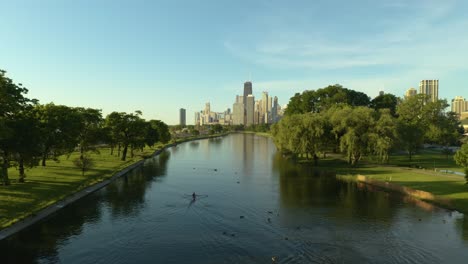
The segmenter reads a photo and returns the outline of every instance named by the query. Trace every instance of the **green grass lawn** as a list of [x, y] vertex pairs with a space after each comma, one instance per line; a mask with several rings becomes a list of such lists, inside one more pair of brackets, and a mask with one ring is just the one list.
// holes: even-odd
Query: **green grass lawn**
[[[425, 191], [446, 199], [450, 199], [453, 207], [463, 212], [468, 213], [468, 187], [463, 176], [443, 173], [434, 170], [432, 165], [435, 160], [437, 169], [447, 169], [455, 171], [463, 171], [463, 169], [455, 164], [452, 157], [447, 158], [441, 154], [435, 151], [425, 151], [420, 154], [413, 157], [413, 161], [410, 163], [407, 156], [392, 156], [390, 159], [390, 164], [382, 165], [371, 159], [365, 159], [355, 168], [349, 167], [344, 158], [340, 155], [329, 155], [328, 158], [319, 160], [318, 168], [336, 171], [340, 175], [347, 175], [350, 177], [360, 174], [374, 180], [385, 181], [419, 190]], [[421, 169], [415, 168], [416, 164], [417, 165], [426, 169]]]
[[163, 146], [159, 145], [152, 148], [146, 147], [143, 152], [137, 151], [132, 159], [129, 152], [127, 161], [121, 161], [116, 155], [116, 151], [114, 151], [114, 156], [110, 156], [110, 148], [99, 148], [99, 154], [90, 154], [95, 164], [83, 177], [80, 169], [74, 166], [73, 161], [78, 157], [78, 153], [74, 153], [69, 157], [63, 156], [59, 158], [59, 163], [48, 159], [46, 167], [39, 166], [26, 170], [26, 183], [17, 183], [18, 175], [18, 170], [15, 168], [9, 168], [9, 177], [12, 183], [10, 186], [0, 186], [0, 229], [4, 228], [36, 212], [45, 207], [89, 186], [109, 178], [115, 173], [153, 153], [157, 149]]

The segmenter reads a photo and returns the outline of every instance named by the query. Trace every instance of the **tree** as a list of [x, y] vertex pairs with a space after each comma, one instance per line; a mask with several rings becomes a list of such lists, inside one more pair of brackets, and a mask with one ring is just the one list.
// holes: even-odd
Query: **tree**
[[49, 104], [36, 106], [37, 117], [40, 123], [40, 130], [42, 146], [42, 166], [46, 166], [46, 159], [51, 158], [57, 161], [57, 157], [64, 154], [68, 154], [74, 151], [79, 142], [79, 137], [81, 129], [82, 121], [80, 113], [75, 109], [62, 105], [56, 105], [51, 103]]
[[121, 143], [123, 140], [123, 136], [121, 132], [123, 129], [123, 117], [126, 113], [113, 112], [106, 116], [105, 121], [105, 128], [107, 143], [110, 145], [111, 149], [111, 155], [113, 155], [114, 148], [118, 145], [118, 155], [120, 158], [120, 153]]
[[153, 147], [155, 143], [159, 141], [159, 136], [158, 129], [156, 125], [150, 121], [146, 122], [146, 134], [145, 141], [148, 146]]
[[374, 129], [375, 127], [374, 111], [367, 107], [357, 107], [350, 110], [344, 109], [347, 113], [334, 125], [339, 129], [344, 130], [345, 132], [340, 141], [340, 148], [342, 152], [346, 153], [349, 163], [355, 167], [362, 157], [370, 152], [371, 152], [372, 141], [376, 136]]
[[25, 97], [28, 91], [27, 89], [20, 84], [14, 83], [12, 79], [6, 77], [6, 72], [0, 69], [0, 159], [1, 163], [0, 178], [3, 185], [9, 185], [10, 181], [8, 175], [8, 169], [10, 166], [10, 161], [15, 153], [16, 142], [12, 139], [15, 135], [15, 126], [17, 126], [16, 119], [17, 115], [23, 111], [26, 106], [36, 100], [31, 100]]
[[323, 150], [324, 145], [322, 143], [323, 137], [325, 130], [325, 120], [321, 114], [315, 113], [304, 114], [302, 122], [302, 127], [304, 132], [301, 136], [301, 145], [303, 145], [302, 153], [306, 153], [307, 159], [309, 156], [314, 159], [314, 164], [317, 165], [318, 159], [318, 153]]
[[379, 157], [380, 161], [388, 163], [389, 159], [389, 154], [392, 148], [395, 146], [397, 137], [397, 125], [396, 120], [391, 113], [391, 109], [385, 108], [378, 111], [378, 119], [375, 125], [375, 131], [374, 138], [372, 138], [371, 143], [372, 144], [371, 148], [375, 154]]
[[389, 109], [392, 116], [396, 116], [396, 108], [398, 103], [398, 99], [395, 95], [391, 94], [384, 94], [378, 96], [372, 100], [371, 101], [369, 106], [372, 108], [377, 111], [381, 109]]
[[410, 161], [412, 160], [412, 156], [420, 149], [423, 143], [427, 127], [427, 122], [425, 122], [424, 113], [425, 104], [427, 96], [419, 94], [408, 98], [402, 101], [397, 107], [397, 113], [398, 117], [397, 124], [397, 128], [399, 143], [400, 147], [406, 151], [407, 151]]
[[467, 185], [468, 183], [468, 144], [466, 143], [462, 145], [462, 147], [456, 153], [454, 156], [454, 158], [457, 164], [463, 167], [464, 167], [465, 177]]
[[75, 108], [79, 116], [80, 127], [78, 137], [78, 146], [80, 154], [80, 159], [83, 159], [87, 151], [96, 151], [97, 149], [96, 145], [99, 143], [102, 137], [102, 130], [103, 120], [101, 110], [88, 108]]
[[82, 176], [84, 176], [85, 172], [94, 166], [94, 162], [89, 156], [85, 155], [86, 156], [80, 156], [80, 157], [73, 160], [74, 165], [82, 171]]
[[121, 160], [125, 162], [128, 150], [129, 145], [131, 148], [131, 153], [133, 156], [133, 149], [136, 147], [140, 147], [144, 142], [145, 131], [141, 131], [145, 126], [145, 121], [140, 118], [141, 112], [136, 112], [135, 114], [131, 113], [131, 114], [124, 113], [120, 125], [120, 132], [122, 136], [122, 144], [123, 148]]
[[334, 106], [341, 104], [341, 105], [358, 106], [368, 106], [370, 102], [369, 97], [364, 93], [345, 88], [339, 84], [335, 84], [313, 91], [305, 91], [301, 94], [297, 93], [291, 98], [285, 113], [287, 115], [305, 113], [314, 112], [316, 113], [324, 111]]
[[26, 176], [25, 171], [25, 167], [32, 167], [37, 166], [41, 156], [41, 144], [40, 137], [39, 122], [35, 117], [32, 106], [27, 106], [20, 112], [16, 114], [15, 119], [12, 123], [11, 126], [13, 133], [10, 139], [13, 153], [12, 158], [18, 167], [19, 173], [19, 182], [24, 182]]
[[152, 126], [157, 128], [160, 142], [165, 143], [169, 142], [171, 140], [171, 136], [168, 125], [163, 122], [159, 120], [153, 120], [149, 121], [152, 122]]

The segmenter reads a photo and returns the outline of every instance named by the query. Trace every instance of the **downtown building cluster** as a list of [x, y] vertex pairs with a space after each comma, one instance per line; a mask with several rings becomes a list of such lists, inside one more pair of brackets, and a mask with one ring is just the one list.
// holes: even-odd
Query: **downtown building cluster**
[[237, 95], [232, 110], [228, 108], [225, 112], [211, 112], [210, 103], [206, 103], [204, 111], [195, 112], [195, 125], [209, 125], [213, 124], [230, 125], [241, 125], [248, 126], [262, 124], [271, 124], [277, 122], [282, 115], [282, 109], [278, 102], [278, 98], [269, 96], [268, 92], [263, 91], [260, 100], [255, 100], [253, 93], [253, 89], [252, 82], [248, 81], [244, 83], [243, 95]]
[[[438, 100], [439, 92], [439, 80], [421, 80], [419, 86], [419, 93], [427, 95], [429, 101], [434, 102]], [[456, 96], [451, 102], [451, 111], [457, 113], [460, 120], [465, 121], [468, 117], [468, 101], [461, 96]], [[405, 96], [407, 98], [419, 94], [415, 88], [411, 88], [406, 91]], [[468, 125], [468, 121], [463, 123], [464, 126]]]

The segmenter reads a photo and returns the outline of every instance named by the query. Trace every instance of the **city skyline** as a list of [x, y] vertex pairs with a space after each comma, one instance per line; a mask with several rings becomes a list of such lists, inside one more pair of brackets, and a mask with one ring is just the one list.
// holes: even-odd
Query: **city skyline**
[[[239, 93], [239, 83], [247, 79], [253, 81], [260, 91], [266, 90], [278, 96], [283, 106], [296, 93], [337, 83], [354, 90], [364, 92], [373, 98], [381, 91], [403, 97], [409, 87], [417, 88], [420, 80], [436, 79], [441, 81], [439, 98], [449, 101], [457, 96], [468, 96], [458, 91], [465, 91], [467, 65], [464, 60], [468, 55], [468, 37], [465, 33], [468, 21], [464, 13], [468, 6], [466, 1], [394, 1], [390, 2], [346, 1], [284, 3], [280, 1], [241, 1], [222, 3], [218, 1], [192, 2], [113, 2], [104, 0], [99, 2], [79, 1], [70, 2], [44, 1], [3, 1], [1, 21], [5, 31], [0, 37], [2, 62], [0, 66], [15, 82], [22, 83], [29, 89], [29, 97], [39, 99], [41, 103], [50, 103], [98, 108], [105, 114], [115, 111], [131, 112], [141, 110], [145, 119], [159, 119], [170, 124], [178, 124], [177, 110], [182, 106], [191, 114], [207, 101], [216, 102], [216, 108], [222, 109], [232, 105], [232, 98], [223, 95]], [[426, 38], [427, 32], [431, 32], [431, 41], [420, 41]]]

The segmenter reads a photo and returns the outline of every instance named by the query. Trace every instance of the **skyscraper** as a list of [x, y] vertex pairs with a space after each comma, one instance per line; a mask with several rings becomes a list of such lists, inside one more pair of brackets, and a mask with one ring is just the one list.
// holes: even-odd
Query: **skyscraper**
[[268, 92], [264, 91], [263, 93], [262, 91], [262, 97], [260, 107], [260, 123], [266, 123], [265, 120], [265, 116], [267, 116], [268, 110], [268, 100], [269, 102], [268, 96]]
[[233, 104], [233, 108], [232, 121], [234, 125], [243, 125], [244, 123], [244, 113], [245, 113], [244, 109], [244, 104], [241, 102], [236, 102]]
[[424, 94], [428, 96], [430, 101], [432, 102], [436, 102], [438, 99], [439, 84], [439, 80], [421, 80], [419, 86], [419, 92], [420, 94]]
[[244, 93], [243, 97], [244, 111], [244, 124], [248, 123], [247, 122], [247, 112], [246, 114], [247, 108], [247, 97], [252, 94], [252, 83], [249, 81], [248, 81], [244, 83]]
[[405, 96], [406, 99], [412, 96], [414, 96], [418, 93], [417, 92], [415, 88], [410, 88], [406, 91]]
[[271, 112], [272, 112], [271, 117], [273, 123], [275, 123], [277, 121], [278, 107], [278, 100], [277, 96], [275, 96], [273, 102], [273, 104]]
[[186, 110], [184, 108], [180, 108], [180, 120], [179, 124], [182, 126], [185, 126], [186, 124]]
[[200, 121], [200, 112], [195, 112], [194, 124], [195, 126], [199, 125]]
[[[251, 94], [252, 94], [252, 82], [248, 81], [244, 83], [244, 92], [243, 97], [245, 101], [247, 98], [247, 96]], [[244, 105], [246, 105], [246, 101], [244, 103]]]
[[251, 94], [247, 96], [246, 103], [246, 125], [249, 126], [253, 125], [254, 123], [254, 119], [255, 101], [254, 96]]

